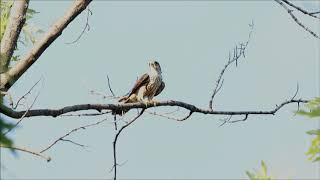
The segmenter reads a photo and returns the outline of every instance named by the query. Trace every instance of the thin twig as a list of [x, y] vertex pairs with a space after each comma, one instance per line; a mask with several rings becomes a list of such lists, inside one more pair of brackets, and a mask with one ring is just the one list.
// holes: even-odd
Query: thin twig
[[113, 96], [113, 97], [117, 97], [116, 96], [111, 87], [111, 85], [110, 80], [108, 75], [107, 78], [108, 86], [109, 90]]
[[[115, 96], [115, 94], [112, 89], [111, 86], [110, 80], [108, 74], [107, 77], [108, 88], [114, 98], [118, 98]], [[116, 127], [118, 127], [117, 122], [117, 118], [115, 113], [114, 115], [114, 124], [115, 130], [116, 132], [118, 128]]]
[[156, 116], [157, 116], [169, 119], [177, 121], [181, 120], [180, 119], [175, 117], [169, 116], [168, 117], [167, 113], [158, 113], [154, 111], [153, 112], [149, 111], [146, 111], [146, 113]]
[[79, 130], [83, 129], [83, 130], [89, 127], [98, 125], [99, 124], [107, 120], [108, 119], [103, 119], [103, 120], [90, 124], [83, 126], [73, 129], [66, 134], [62, 136], [56, 140], [48, 146], [39, 152], [42, 153], [53, 147], [54, 145], [60, 141], [69, 141], [64, 139], [64, 138]]
[[75, 116], [79, 117], [84, 116], [98, 116], [108, 114], [112, 112], [113, 111], [108, 111], [104, 112], [94, 113], [90, 113], [76, 114], [64, 114], [59, 117], [68, 116]]
[[306, 10], [300, 7], [299, 7], [292, 3], [286, 0], [281, 0], [290, 6], [294, 8], [304, 14], [312, 17], [318, 19], [320, 19], [320, 17], [313, 15], [318, 13], [320, 12], [315, 13], [313, 12], [309, 12]]
[[224, 122], [218, 126], [221, 127], [222, 126], [231, 120], [232, 116], [231, 114], [228, 118], [222, 119], [220, 120]]
[[283, 7], [288, 13], [296, 23], [306, 31], [310, 33], [310, 34], [316, 38], [320, 39], [320, 37], [314, 32], [307, 27], [299, 21], [297, 17], [293, 14], [293, 10], [289, 9], [282, 1], [284, 0], [274, 0]]
[[[38, 98], [40, 94], [41, 90], [39, 90], [31, 105], [29, 106], [23, 115], [14, 126], [7, 130], [4, 134], [5, 135], [14, 129], [19, 125], [30, 110], [33, 106]], [[36, 83], [37, 84], [40, 80]], [[32, 89], [34, 86], [31, 88]], [[29, 91], [28, 93], [30, 93]]]
[[140, 113], [127, 124], [121, 127], [121, 128], [117, 133], [115, 136], [113, 143], [113, 150], [114, 166], [113, 164], [114, 172], [114, 180], [118, 179], [117, 178], [117, 165], [118, 165], [117, 163], [116, 148], [117, 141], [119, 136], [124, 129], [129, 126], [135, 121], [144, 113], [145, 109], [142, 109]]
[[14, 109], [16, 109], [18, 107], [19, 103], [22, 99], [25, 99], [27, 95], [31, 94], [31, 92], [36, 85], [43, 79], [43, 76], [41, 76], [41, 78], [27, 91], [24, 95], [19, 98], [16, 104], [13, 108]]
[[81, 144], [71, 140], [67, 139], [61, 139], [61, 141], [68, 142], [69, 142], [75, 145], [79, 146], [83, 148], [87, 151], [89, 150], [85, 149], [89, 147], [89, 146]]
[[242, 121], [246, 121], [248, 117], [248, 114], [245, 114], [245, 117], [242, 119], [230, 121], [229, 119], [228, 123], [234, 123]]
[[38, 152], [25, 148], [14, 146], [9, 146], [2, 144], [0, 144], [0, 147], [3, 148], [13, 149], [16, 150], [21, 151], [35, 155], [40, 157], [44, 159], [48, 162], [51, 161], [51, 157], [47, 156], [44, 155]]
[[79, 39], [80, 41], [80, 39], [86, 30], [89, 31], [90, 29], [89, 21], [89, 17], [92, 15], [92, 11], [90, 9], [88, 5], [87, 8], [87, 13], [86, 22], [85, 26], [80, 34], [75, 40], [71, 42], [67, 42], [66, 44], [73, 44], [77, 42]]
[[101, 96], [103, 99], [115, 99], [120, 98], [112, 95], [105, 95], [104, 93], [98, 92], [94, 90], [90, 90], [90, 93], [93, 95]]
[[224, 67], [221, 71], [219, 76], [216, 82], [215, 87], [211, 96], [209, 103], [209, 107], [212, 111], [213, 107], [213, 100], [214, 98], [221, 89], [224, 81], [223, 76], [226, 70], [232, 63], [236, 63], [236, 67], [238, 63], [238, 59], [242, 56], [245, 57], [245, 51], [247, 47], [250, 40], [253, 29], [254, 23], [253, 25], [253, 21], [249, 26], [251, 29], [249, 33], [247, 41], [244, 43], [240, 43], [240, 47], [236, 46], [234, 47], [232, 55], [230, 52], [228, 61]]

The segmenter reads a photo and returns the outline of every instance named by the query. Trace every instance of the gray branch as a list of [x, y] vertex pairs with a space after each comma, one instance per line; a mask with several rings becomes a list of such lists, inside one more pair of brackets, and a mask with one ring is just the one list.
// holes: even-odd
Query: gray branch
[[277, 111], [283, 107], [288, 104], [297, 103], [297, 104], [302, 103], [307, 103], [309, 100], [293, 99], [285, 101], [278, 105], [274, 109], [268, 110], [263, 110], [241, 111], [216, 111], [211, 109], [203, 108], [198, 107], [192, 104], [187, 103], [179, 101], [171, 100], [165, 101], [161, 101], [155, 104], [151, 103], [146, 104], [138, 102], [139, 103], [117, 104], [83, 104], [68, 106], [58, 109], [32, 109], [27, 111], [15, 111], [10, 108], [0, 104], [0, 112], [9, 117], [17, 119], [22, 117], [24, 115], [25, 119], [26, 117], [43, 116], [47, 116], [56, 117], [67, 113], [74, 112], [89, 110], [96, 110], [100, 112], [103, 110], [110, 110], [114, 112], [117, 112], [126, 110], [139, 108], [146, 109], [154, 107], [167, 106], [174, 106], [183, 108], [190, 111], [190, 113], [210, 114], [215, 115], [245, 115], [249, 114], [256, 115], [260, 114], [261, 115], [274, 115]]
[[28, 8], [29, 2], [29, 0], [20, 0], [18, 1], [14, 1], [14, 3], [10, 11], [10, 15], [8, 21], [3, 37], [1, 41], [1, 48], [0, 52], [1, 56], [0, 71], [1, 73], [6, 71], [9, 65], [9, 63], [15, 49], [19, 35], [23, 26], [24, 26], [26, 19], [26, 13]]
[[[310, 33], [310, 34], [316, 38], [320, 39], [319, 35], [318, 35], [313, 31], [311, 30], [306, 26], [293, 14], [293, 10], [289, 9], [284, 2], [287, 3], [287, 1], [279, 0], [275, 0], [276, 2], [284, 8], [294, 21], [302, 28], [306, 31]], [[291, 4], [287, 4], [290, 5], [291, 7]], [[296, 8], [298, 7], [293, 7]]]
[[76, 0], [61, 18], [56, 21], [51, 27], [43, 36], [42, 38], [38, 40], [32, 49], [13, 67], [6, 72], [0, 75], [0, 90], [7, 91], [23, 74], [34, 62], [36, 62], [41, 55], [51, 44], [53, 42], [61, 35], [63, 30], [84, 10], [85, 10], [88, 5], [92, 0]]

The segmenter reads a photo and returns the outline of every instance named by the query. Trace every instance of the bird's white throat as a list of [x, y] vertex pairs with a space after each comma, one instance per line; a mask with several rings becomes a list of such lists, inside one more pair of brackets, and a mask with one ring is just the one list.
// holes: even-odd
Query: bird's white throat
[[155, 69], [153, 68], [152, 67], [148, 73], [149, 77], [150, 77], [150, 81], [154, 82], [154, 80], [155, 82], [157, 78], [162, 79], [162, 77], [161, 72], [159, 72]]

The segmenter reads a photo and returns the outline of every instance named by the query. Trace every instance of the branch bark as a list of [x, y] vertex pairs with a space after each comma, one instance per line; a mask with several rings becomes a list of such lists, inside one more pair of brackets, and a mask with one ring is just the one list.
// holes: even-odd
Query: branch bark
[[47, 156], [44, 155], [38, 152], [22, 147], [13, 146], [9, 146], [2, 144], [0, 144], [0, 148], [4, 148], [16, 150], [32, 154], [36, 156], [40, 157], [44, 159], [48, 162], [52, 161], [51, 160], [51, 157]]
[[297, 104], [302, 103], [307, 103], [309, 100], [293, 99], [285, 101], [275, 107], [274, 109], [262, 111], [257, 110], [255, 111], [216, 111], [209, 109], [201, 108], [191, 104], [179, 101], [172, 100], [164, 101], [159, 102], [155, 104], [151, 103], [146, 104], [138, 102], [139, 103], [117, 104], [83, 104], [68, 106], [58, 109], [36, 109], [25, 111], [16, 111], [3, 105], [0, 105], [0, 112], [7, 116], [18, 119], [24, 115], [24, 117], [47, 116], [56, 117], [67, 113], [88, 110], [95, 110], [99, 111], [106, 110], [110, 110], [116, 112], [132, 109], [139, 108], [146, 109], [154, 107], [165, 106], [172, 106], [181, 107], [185, 109], [190, 111], [191, 115], [193, 113], [209, 114], [216, 115], [245, 115], [250, 114], [255, 115], [259, 114], [270, 115], [274, 115], [277, 111], [283, 107], [288, 104], [297, 103]]
[[19, 35], [23, 26], [24, 26], [26, 19], [26, 13], [28, 8], [29, 2], [29, 0], [20, 0], [18, 1], [14, 1], [14, 3], [11, 9], [9, 18], [8, 23], [3, 36], [1, 43], [0, 58], [1, 56], [0, 65], [0, 72], [4, 72], [8, 69], [9, 63], [15, 49]]
[[[293, 10], [289, 9], [284, 3], [288, 3], [286, 1], [282, 0], [275, 0], [276, 2], [284, 8], [294, 21], [302, 28], [306, 31], [310, 33], [310, 34], [316, 38], [320, 39], [319, 35], [318, 35], [307, 27], [293, 14]], [[289, 4], [288, 4], [288, 5], [292, 6]], [[298, 7], [293, 7], [296, 8]]]
[[51, 27], [43, 36], [25, 56], [13, 67], [6, 72], [0, 75], [0, 90], [6, 91], [10, 89], [10, 88], [23, 74], [34, 62], [36, 62], [41, 55], [51, 44], [53, 42], [61, 35], [63, 30], [85, 9], [92, 0], [76, 0], [61, 18], [56, 21]]

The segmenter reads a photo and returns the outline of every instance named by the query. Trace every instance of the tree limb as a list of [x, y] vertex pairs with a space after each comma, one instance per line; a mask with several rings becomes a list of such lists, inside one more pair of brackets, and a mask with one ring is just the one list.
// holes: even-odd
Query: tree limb
[[76, 105], [68, 106], [58, 109], [32, 109], [27, 112], [25, 111], [16, 111], [3, 105], [0, 105], [0, 113], [15, 119], [21, 118], [25, 113], [25, 117], [43, 116], [47, 116], [56, 117], [67, 113], [88, 110], [95, 110], [99, 111], [106, 110], [110, 110], [115, 112], [132, 109], [138, 108], [142, 108], [146, 109], [154, 107], [165, 106], [174, 106], [183, 108], [193, 113], [209, 114], [218, 115], [237, 115], [256, 114], [273, 115], [280, 109], [284, 106], [288, 104], [295, 103], [307, 103], [308, 100], [295, 99], [291, 99], [283, 102], [274, 109], [262, 111], [263, 110], [249, 111], [217, 111], [198, 107], [192, 104], [187, 103], [179, 101], [171, 100], [165, 101], [161, 101], [155, 104], [151, 103], [146, 104], [138, 102], [139, 103], [117, 104], [80, 104]]
[[47, 156], [44, 155], [38, 152], [25, 148], [14, 146], [9, 146], [2, 144], [0, 144], [0, 148], [6, 148], [16, 150], [21, 151], [32, 154], [36, 156], [38, 156], [44, 159], [48, 162], [51, 161], [51, 157]]
[[53, 42], [61, 35], [63, 30], [85, 9], [92, 0], [76, 0], [66, 12], [64, 16], [63, 16], [54, 23], [48, 31], [44, 34], [42, 38], [37, 41], [33, 48], [13, 67], [6, 72], [0, 75], [0, 90], [6, 91], [10, 89], [10, 88], [23, 74], [41, 55], [51, 44]]
[[85, 146], [78, 143], [76, 143], [73, 141], [65, 139], [66, 137], [79, 130], [83, 130], [89, 127], [98, 125], [99, 124], [107, 120], [108, 119], [103, 119], [103, 120], [90, 124], [86, 125], [73, 129], [67, 133], [56, 140], [48, 146], [39, 152], [42, 153], [46, 151], [52, 147], [57, 143], [60, 141], [65, 141], [70, 142], [79, 146], [83, 147]]
[[274, 0], [283, 7], [288, 13], [295, 22], [306, 31], [310, 33], [310, 34], [316, 38], [320, 39], [319, 35], [318, 35], [307, 27], [302, 23], [299, 20], [292, 12], [294, 11], [290, 9], [286, 6], [287, 5], [283, 3], [286, 1], [280, 0]]
[[315, 15], [316, 14], [318, 14], [313, 12], [308, 12], [308, 11], [298, 6], [297, 6], [294, 4], [286, 0], [281, 0], [290, 6], [294, 8], [304, 14], [317, 19], [320, 19], [320, 17]]
[[1, 56], [0, 71], [1, 73], [6, 71], [9, 65], [9, 63], [15, 49], [19, 35], [23, 26], [24, 26], [26, 19], [26, 15], [25, 17], [28, 8], [29, 2], [29, 0], [20, 0], [18, 1], [14, 1], [14, 3], [11, 9], [9, 19], [4, 34], [2, 38], [1, 43], [0, 58]]

